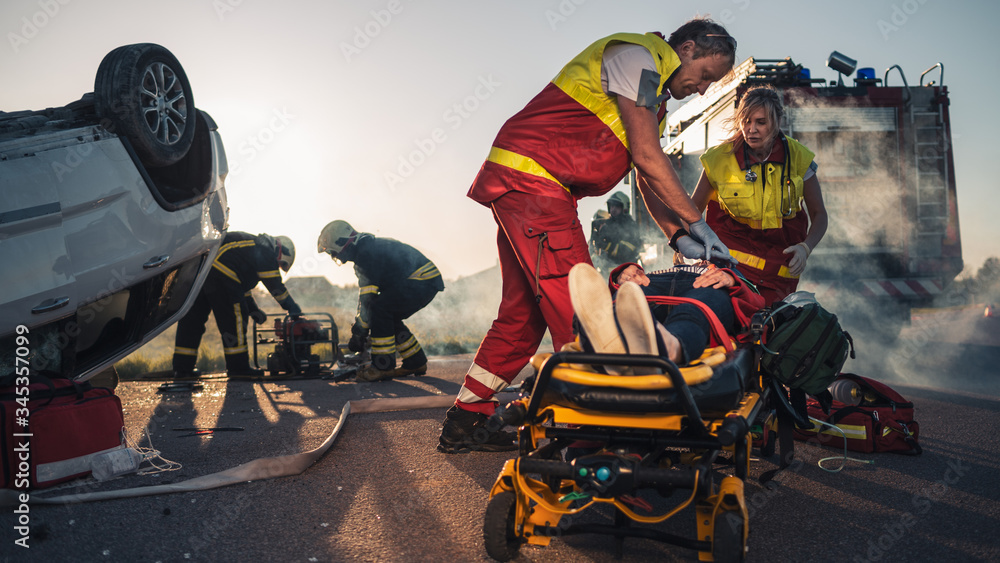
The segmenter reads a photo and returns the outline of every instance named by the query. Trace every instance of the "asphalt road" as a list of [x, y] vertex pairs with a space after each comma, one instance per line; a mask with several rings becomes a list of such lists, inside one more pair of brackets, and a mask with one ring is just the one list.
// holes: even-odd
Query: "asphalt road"
[[[440, 408], [349, 415], [339, 438], [320, 460], [300, 475], [238, 484], [210, 490], [55, 506], [31, 505], [28, 549], [17, 546], [13, 508], [0, 506], [0, 561], [321, 561], [488, 561], [480, 531], [489, 490], [509, 453], [440, 454], [434, 450], [445, 408]], [[842, 472], [826, 473], [815, 462], [836, 452], [798, 443], [801, 465], [780, 475], [777, 489], [762, 488], [755, 479], [776, 460], [753, 460], [745, 492], [751, 512], [748, 561], [1000, 561], [1000, 377], [995, 356], [948, 355], [913, 355], [904, 375], [924, 374], [922, 385], [904, 384], [898, 375], [884, 377], [915, 403], [924, 451], [922, 457], [851, 453], [856, 458], [874, 460], [872, 465], [849, 462]], [[259, 383], [218, 379], [205, 381], [202, 391], [157, 393], [160, 381], [125, 381], [118, 386], [131, 436], [139, 437], [148, 425], [153, 446], [182, 468], [152, 475], [132, 475], [101, 483], [91, 481], [33, 493], [37, 497], [174, 483], [224, 470], [255, 459], [296, 453], [318, 447], [335, 427], [346, 400], [422, 396], [448, 401], [457, 391], [470, 357], [433, 358], [427, 377], [373, 383], [333, 382], [316, 379]], [[557, 538], [546, 548], [522, 547], [519, 561], [616, 561], [612, 538], [580, 535]], [[698, 561], [696, 552], [647, 540], [629, 539], [625, 544], [624, 561]], [[242, 426], [242, 431], [218, 432], [210, 436], [185, 436], [176, 427]], [[672, 519], [666, 529], [691, 534], [695, 521], [689, 510]], [[611, 513], [598, 510], [581, 518], [610, 521]]]

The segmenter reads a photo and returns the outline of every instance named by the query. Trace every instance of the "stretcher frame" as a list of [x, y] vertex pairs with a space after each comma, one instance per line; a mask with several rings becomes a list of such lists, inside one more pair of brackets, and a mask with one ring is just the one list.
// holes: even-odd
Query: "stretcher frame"
[[[646, 538], [696, 550], [701, 561], [743, 561], [749, 524], [743, 486], [748, 472], [751, 444], [750, 425], [761, 415], [770, 396], [770, 386], [763, 387], [750, 350], [737, 348], [708, 308], [702, 307], [709, 319], [715, 341], [724, 344], [707, 350], [698, 361], [681, 368], [657, 356], [600, 354], [571, 351], [536, 355], [530, 361], [537, 372], [520, 399], [499, 410], [491, 421], [495, 426], [498, 419], [518, 425], [518, 456], [506, 462], [490, 492], [484, 523], [484, 537], [489, 556], [502, 561], [514, 558], [522, 545], [547, 546], [553, 537], [587, 533], [614, 535], [619, 557], [626, 537]], [[553, 383], [622, 389], [624, 394], [673, 390], [677, 409], [672, 412], [625, 412], [587, 409], [554, 401], [548, 392]], [[721, 369], [736, 369], [746, 388], [735, 407], [725, 412], [704, 413], [692, 393]], [[687, 493], [669, 509], [652, 514], [639, 514], [631, 505], [635, 500], [630, 493], [647, 487]], [[612, 445], [641, 444], [647, 454], [634, 462], [609, 451], [563, 460], [569, 444], [589, 441]], [[681, 536], [655, 528], [694, 504], [697, 522], [694, 536]], [[615, 507], [614, 525], [566, 522], [562, 519], [606, 503]], [[662, 374], [637, 376], [604, 375], [588, 366], [654, 367]], [[732, 457], [735, 473], [716, 482], [716, 460], [724, 451]], [[659, 297], [649, 300], [664, 304], [699, 303], [685, 298]], [[603, 484], [599, 475], [611, 475]]]

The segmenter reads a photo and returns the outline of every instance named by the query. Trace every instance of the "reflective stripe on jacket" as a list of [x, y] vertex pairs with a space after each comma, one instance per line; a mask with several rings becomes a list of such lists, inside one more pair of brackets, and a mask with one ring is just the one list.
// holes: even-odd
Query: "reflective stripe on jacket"
[[269, 292], [284, 309], [296, 315], [301, 310], [290, 296], [282, 281], [277, 262], [277, 252], [274, 239], [269, 235], [263, 234], [255, 236], [246, 232], [231, 231], [226, 234], [219, 252], [211, 267], [237, 284], [248, 296], [248, 305], [251, 311], [257, 309], [249, 292], [261, 281]]

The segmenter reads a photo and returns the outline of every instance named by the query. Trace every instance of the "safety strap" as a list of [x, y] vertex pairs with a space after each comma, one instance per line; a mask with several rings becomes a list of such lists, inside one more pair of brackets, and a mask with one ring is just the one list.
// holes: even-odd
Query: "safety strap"
[[720, 321], [708, 305], [703, 302], [689, 298], [674, 296], [647, 296], [647, 301], [651, 303], [667, 305], [673, 305], [685, 303], [697, 306], [705, 316], [709, 323], [716, 340], [721, 343], [728, 353], [735, 350], [735, 345]]

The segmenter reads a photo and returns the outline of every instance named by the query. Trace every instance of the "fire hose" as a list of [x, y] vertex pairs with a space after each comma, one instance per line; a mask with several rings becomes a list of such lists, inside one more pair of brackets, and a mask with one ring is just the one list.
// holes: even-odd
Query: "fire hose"
[[[33, 493], [30, 498], [30, 504], [68, 504], [214, 489], [239, 483], [297, 475], [302, 473], [320, 459], [330, 448], [338, 437], [349, 415], [353, 413], [358, 414], [447, 407], [454, 403], [454, 396], [434, 396], [370, 399], [347, 402], [344, 406], [336, 426], [322, 444], [313, 450], [282, 456], [259, 458], [223, 471], [174, 483], [108, 491], [102, 491], [46, 497], [38, 496]], [[0, 506], [17, 506], [19, 490], [3, 489], [0, 493]]]

